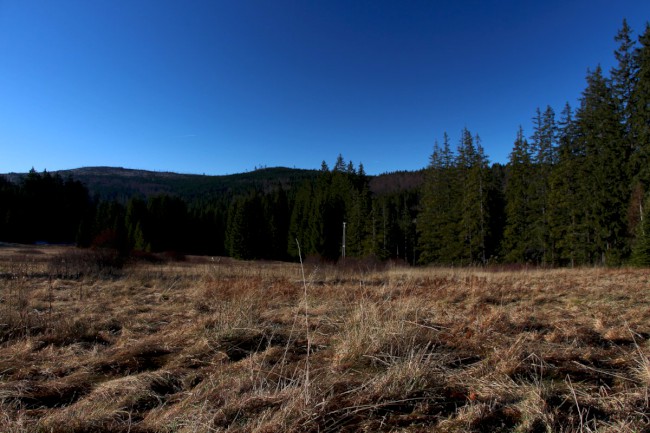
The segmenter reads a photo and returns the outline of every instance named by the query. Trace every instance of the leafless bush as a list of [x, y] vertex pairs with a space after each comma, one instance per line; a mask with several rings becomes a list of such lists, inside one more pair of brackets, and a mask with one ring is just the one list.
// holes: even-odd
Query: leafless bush
[[338, 261], [337, 266], [342, 269], [350, 271], [364, 273], [381, 271], [385, 270], [388, 265], [388, 263], [379, 259], [378, 257], [371, 255], [359, 258], [349, 257], [343, 258]]
[[0, 343], [11, 340], [25, 337], [33, 333], [38, 326], [39, 329], [42, 325], [42, 319], [34, 314], [30, 306], [31, 290], [26, 280], [22, 279], [12, 279], [2, 282], [2, 292], [0, 292], [0, 302], [2, 314], [0, 316]]
[[117, 250], [105, 248], [95, 248], [91, 249], [72, 249], [55, 256], [50, 260], [48, 268], [48, 275], [54, 278], [69, 279], [77, 279], [84, 276], [113, 277], [121, 275], [121, 271], [124, 264], [124, 257], [120, 255]]

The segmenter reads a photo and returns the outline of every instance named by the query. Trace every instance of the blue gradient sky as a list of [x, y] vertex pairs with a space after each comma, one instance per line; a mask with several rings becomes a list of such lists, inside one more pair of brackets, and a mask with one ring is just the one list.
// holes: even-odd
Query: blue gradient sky
[[282, 0], [236, 1], [92, 0], [0, 0], [0, 172], [64, 169], [100, 165], [194, 173], [223, 174], [247, 171], [259, 165], [318, 168], [324, 158], [331, 166], [339, 153], [356, 163], [363, 162], [369, 174], [426, 167], [433, 145], [447, 130], [455, 147], [463, 126], [480, 135], [491, 162], [506, 162], [520, 124], [529, 136], [535, 108], [550, 105], [559, 113], [567, 100], [575, 107], [584, 87], [586, 70], [601, 64], [607, 72], [614, 64], [615, 35], [625, 17], [638, 36], [650, 18], [650, 1], [605, 0], [399, 1], [302, 1]]

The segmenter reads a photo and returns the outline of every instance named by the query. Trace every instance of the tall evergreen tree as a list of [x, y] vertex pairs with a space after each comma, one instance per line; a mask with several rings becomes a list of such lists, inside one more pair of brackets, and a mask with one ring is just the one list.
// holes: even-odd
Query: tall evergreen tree
[[389, 197], [384, 196], [374, 197], [372, 201], [369, 219], [370, 226], [369, 233], [370, 253], [383, 260], [390, 258], [390, 238], [391, 214], [389, 204]]
[[463, 246], [460, 235], [461, 227], [459, 216], [462, 212], [461, 207], [462, 203], [460, 199], [463, 195], [464, 185], [461, 176], [462, 171], [456, 161], [457, 155], [452, 151], [448, 135], [444, 134], [442, 153], [443, 175], [441, 182], [441, 206], [443, 218], [441, 222], [440, 233], [441, 246], [440, 255], [442, 263], [450, 264], [457, 263], [462, 256]]
[[124, 252], [128, 249], [126, 228], [124, 224], [125, 216], [125, 207], [116, 201], [106, 202], [99, 202], [95, 215], [93, 246], [113, 248]]
[[201, 199], [193, 201], [188, 209], [189, 226], [188, 229], [188, 234], [191, 246], [190, 250], [197, 254], [208, 255], [225, 255], [225, 238], [228, 210], [230, 204], [232, 200], [227, 195], [219, 199], [213, 199], [207, 200]]
[[369, 231], [371, 228], [368, 221], [371, 207], [371, 198], [368, 184], [361, 184], [357, 179], [352, 179], [356, 185], [351, 191], [349, 195], [349, 201], [346, 207], [346, 256], [351, 257], [360, 257], [373, 253], [366, 241], [369, 237]]
[[[313, 239], [310, 227], [310, 221], [312, 217], [312, 200], [314, 192], [314, 187], [313, 182], [308, 180], [301, 185], [296, 193], [289, 224], [289, 232], [287, 242], [289, 255], [294, 259], [298, 259], [298, 249], [296, 240], [300, 243], [302, 254], [317, 254], [315, 243], [317, 242]], [[321, 170], [321, 174], [329, 172]]]
[[535, 221], [537, 214], [534, 207], [533, 196], [533, 190], [534, 184], [531, 175], [533, 171], [531, 149], [523, 134], [523, 130], [520, 126], [509, 160], [509, 171], [507, 179], [505, 192], [506, 204], [505, 210], [506, 214], [506, 224], [503, 243], [504, 249], [503, 253], [505, 261], [522, 263], [537, 260], [536, 242], [533, 238]]
[[460, 256], [459, 229], [458, 221], [460, 189], [454, 159], [455, 157], [450, 147], [448, 134], [445, 133], [442, 147], [435, 143], [433, 152], [430, 158], [430, 162], [425, 174], [420, 203], [420, 210], [417, 220], [417, 227], [419, 238], [420, 263], [451, 263]]
[[165, 251], [183, 252], [185, 248], [186, 233], [188, 228], [187, 223], [187, 205], [184, 200], [177, 197], [166, 195], [158, 195], [149, 198], [147, 205], [147, 223], [145, 235], [152, 251], [158, 252]]
[[581, 181], [582, 187], [581, 194], [590, 198], [585, 209], [585, 227], [587, 236], [589, 261], [593, 263], [619, 263], [626, 253], [627, 241], [626, 213], [629, 194], [629, 184], [625, 168], [628, 162], [626, 158], [627, 154], [623, 139], [623, 130], [620, 113], [611, 88], [603, 75], [600, 67], [587, 75], [588, 86], [583, 94], [580, 108], [576, 114], [577, 137], [585, 151], [585, 157]]
[[441, 148], [436, 140], [425, 175], [420, 204], [420, 210], [417, 221], [417, 228], [419, 235], [419, 241], [420, 259], [422, 263], [428, 263], [440, 261], [441, 236], [440, 235], [442, 223], [441, 219], [442, 209], [437, 205], [442, 194], [442, 184], [441, 180], [444, 168]]
[[276, 190], [265, 196], [264, 205], [264, 214], [267, 215], [268, 223], [268, 253], [267, 258], [282, 260], [286, 258], [287, 254], [287, 242], [289, 231], [290, 216], [288, 199], [285, 191], [281, 185], [278, 185]]
[[0, 240], [14, 242], [17, 240], [18, 230], [18, 222], [15, 220], [18, 207], [19, 193], [18, 187], [1, 176], [0, 177]]
[[584, 160], [584, 151], [579, 146], [572, 109], [567, 102], [563, 111], [559, 124], [559, 132], [558, 161], [551, 175], [550, 182], [550, 201], [554, 205], [550, 208], [549, 219], [549, 229], [553, 250], [554, 264], [574, 266], [584, 262], [585, 258], [583, 253], [585, 244], [582, 228], [583, 213], [581, 209], [585, 206], [585, 201], [589, 199], [581, 194], [579, 170]]
[[634, 54], [634, 42], [632, 36], [633, 32], [624, 18], [621, 28], [614, 39], [619, 44], [614, 53], [617, 61], [617, 65], [611, 69], [612, 92], [615, 99], [621, 120], [624, 125], [627, 139], [626, 145], [632, 150], [634, 146], [630, 129], [631, 125], [630, 121], [633, 116], [635, 106], [631, 102], [636, 82], [637, 66], [636, 60]]
[[635, 193], [632, 197], [630, 205], [630, 223], [634, 232], [639, 233], [633, 228], [639, 224], [644, 213], [645, 196], [650, 189], [650, 24], [646, 24], [645, 32], [639, 38], [639, 46], [634, 50], [633, 61], [635, 68], [634, 84], [629, 105], [630, 124], [629, 132], [633, 146], [633, 153], [631, 157], [631, 170], [630, 175], [633, 181], [632, 189]]
[[474, 138], [466, 127], [462, 132], [461, 142], [458, 150], [457, 161], [461, 182], [463, 186], [461, 202], [460, 227], [461, 241], [465, 247], [460, 259], [463, 264], [480, 263], [487, 263], [486, 241], [490, 224], [489, 219], [488, 193], [487, 189], [489, 172], [487, 158], [480, 143], [478, 136]]
[[[332, 173], [323, 173], [317, 181], [312, 204], [312, 209], [310, 223], [311, 237], [314, 241], [315, 250], [318, 255], [328, 260], [336, 260], [341, 254], [343, 226], [345, 218], [345, 206], [344, 195], [347, 189], [345, 172], [335, 168], [339, 165], [338, 161]], [[344, 170], [346, 165], [340, 164]], [[342, 161], [341, 154], [338, 158]]]
[[506, 225], [506, 204], [505, 193], [507, 174], [507, 168], [504, 164], [495, 163], [489, 166], [488, 201], [489, 228], [486, 243], [486, 254], [490, 261], [497, 261], [502, 260], [503, 254], [501, 246], [503, 242], [504, 233]]
[[[343, 224], [348, 216], [346, 212], [351, 211], [354, 194], [354, 175], [348, 172], [343, 156], [339, 154], [334, 170], [328, 171], [327, 166], [324, 162], [320, 174], [312, 186], [304, 185], [296, 195], [296, 201], [291, 217], [289, 232], [290, 241], [289, 248], [292, 256], [297, 258], [297, 249], [294, 245], [296, 237], [301, 244], [301, 250], [306, 254], [314, 254], [328, 260], [335, 260], [340, 256], [342, 245]], [[355, 230], [355, 235], [362, 235], [362, 226], [359, 230]], [[364, 216], [360, 216], [357, 220], [362, 220]]]
[[339, 154], [335, 163], [334, 167], [332, 171], [339, 172], [345, 172], [346, 170], [346, 164], [344, 159], [342, 155], [340, 154]]
[[551, 172], [557, 160], [556, 151], [556, 145], [557, 127], [555, 121], [555, 112], [548, 105], [543, 114], [538, 107], [534, 120], [533, 121], [534, 127], [533, 141], [531, 147], [531, 160], [533, 164], [529, 173], [531, 180], [529, 195], [533, 218], [531, 228], [531, 251], [535, 251], [535, 257], [530, 257], [533, 262], [547, 264], [553, 261], [551, 241], [549, 234], [549, 209], [552, 203], [549, 198]]
[[148, 214], [147, 209], [147, 205], [145, 201], [137, 197], [133, 197], [129, 201], [126, 208], [125, 223], [129, 248], [141, 251], [149, 251], [151, 247], [146, 240], [144, 232], [147, 221]]
[[417, 253], [416, 248], [417, 240], [416, 225], [417, 221], [416, 217], [417, 215], [416, 211], [409, 201], [407, 195], [402, 195], [400, 205], [398, 225], [400, 233], [399, 246], [399, 250], [402, 254], [397, 254], [397, 257], [404, 260], [404, 262], [415, 265], [417, 258]]
[[228, 217], [226, 240], [227, 251], [230, 256], [239, 259], [247, 260], [268, 258], [270, 255], [269, 249], [268, 228], [268, 218], [263, 209], [262, 200], [258, 191], [254, 190], [249, 193], [237, 196], [234, 200], [230, 209]]

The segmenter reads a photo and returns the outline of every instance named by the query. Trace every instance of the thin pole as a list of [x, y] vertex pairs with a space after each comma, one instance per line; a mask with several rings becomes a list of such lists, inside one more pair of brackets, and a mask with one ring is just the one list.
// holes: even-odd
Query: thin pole
[[343, 222], [343, 232], [342, 251], [342, 257], [345, 258], [346, 256], [346, 222]]

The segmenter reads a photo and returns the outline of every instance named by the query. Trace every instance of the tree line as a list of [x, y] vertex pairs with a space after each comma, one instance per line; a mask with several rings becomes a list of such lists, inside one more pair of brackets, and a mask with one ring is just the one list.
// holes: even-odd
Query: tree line
[[418, 227], [422, 263], [484, 263], [491, 261], [561, 266], [590, 265], [650, 264], [650, 211], [648, 190], [650, 180], [650, 25], [636, 42], [625, 20], [615, 39], [619, 43], [615, 53], [617, 63], [607, 76], [600, 66], [588, 72], [579, 106], [574, 111], [567, 103], [558, 120], [553, 109], [538, 110], [533, 118], [533, 135], [527, 139], [519, 128], [502, 180], [498, 170], [489, 170], [479, 140], [464, 129], [457, 151], [452, 151], [446, 134], [442, 145], [435, 144], [422, 194], [421, 209]]
[[126, 201], [108, 200], [90, 196], [88, 189], [78, 181], [47, 172], [38, 173], [33, 169], [16, 185], [0, 177], [0, 241], [23, 243], [64, 243], [87, 247], [113, 248], [127, 254], [131, 252], [175, 252], [187, 254], [224, 255], [240, 259], [298, 260], [298, 240], [302, 253], [334, 262], [340, 256], [344, 220], [347, 234], [346, 250], [349, 257], [375, 256], [381, 259], [399, 256], [414, 263], [416, 248], [414, 221], [417, 214], [418, 187], [373, 196], [362, 163], [356, 167], [339, 155], [332, 169], [323, 161], [319, 174], [293, 185], [271, 184], [266, 181], [247, 191], [227, 191], [200, 198], [185, 199], [170, 194], [158, 194], [147, 197], [136, 195]]
[[516, 132], [508, 164], [490, 164], [479, 135], [463, 129], [455, 146], [445, 132], [441, 143], [435, 142], [423, 184], [372, 192], [362, 164], [356, 166], [339, 155], [331, 169], [324, 161], [317, 176], [289, 185], [262, 185], [244, 192], [225, 191], [217, 195], [184, 199], [174, 195], [134, 196], [125, 201], [94, 199], [80, 182], [33, 170], [17, 185], [0, 178], [0, 240], [29, 243], [41, 241], [113, 248], [123, 251], [174, 251], [194, 254], [225, 255], [241, 259], [297, 260], [298, 252], [332, 261], [345, 257], [398, 258], [413, 264], [465, 265], [495, 263], [527, 263], [550, 266], [650, 264], [650, 25], [636, 40], [625, 20], [617, 35], [616, 64], [607, 75], [599, 66], [587, 73], [585, 89], [576, 110], [567, 104], [558, 117], [551, 106], [534, 114], [532, 135], [527, 137], [521, 127]]

